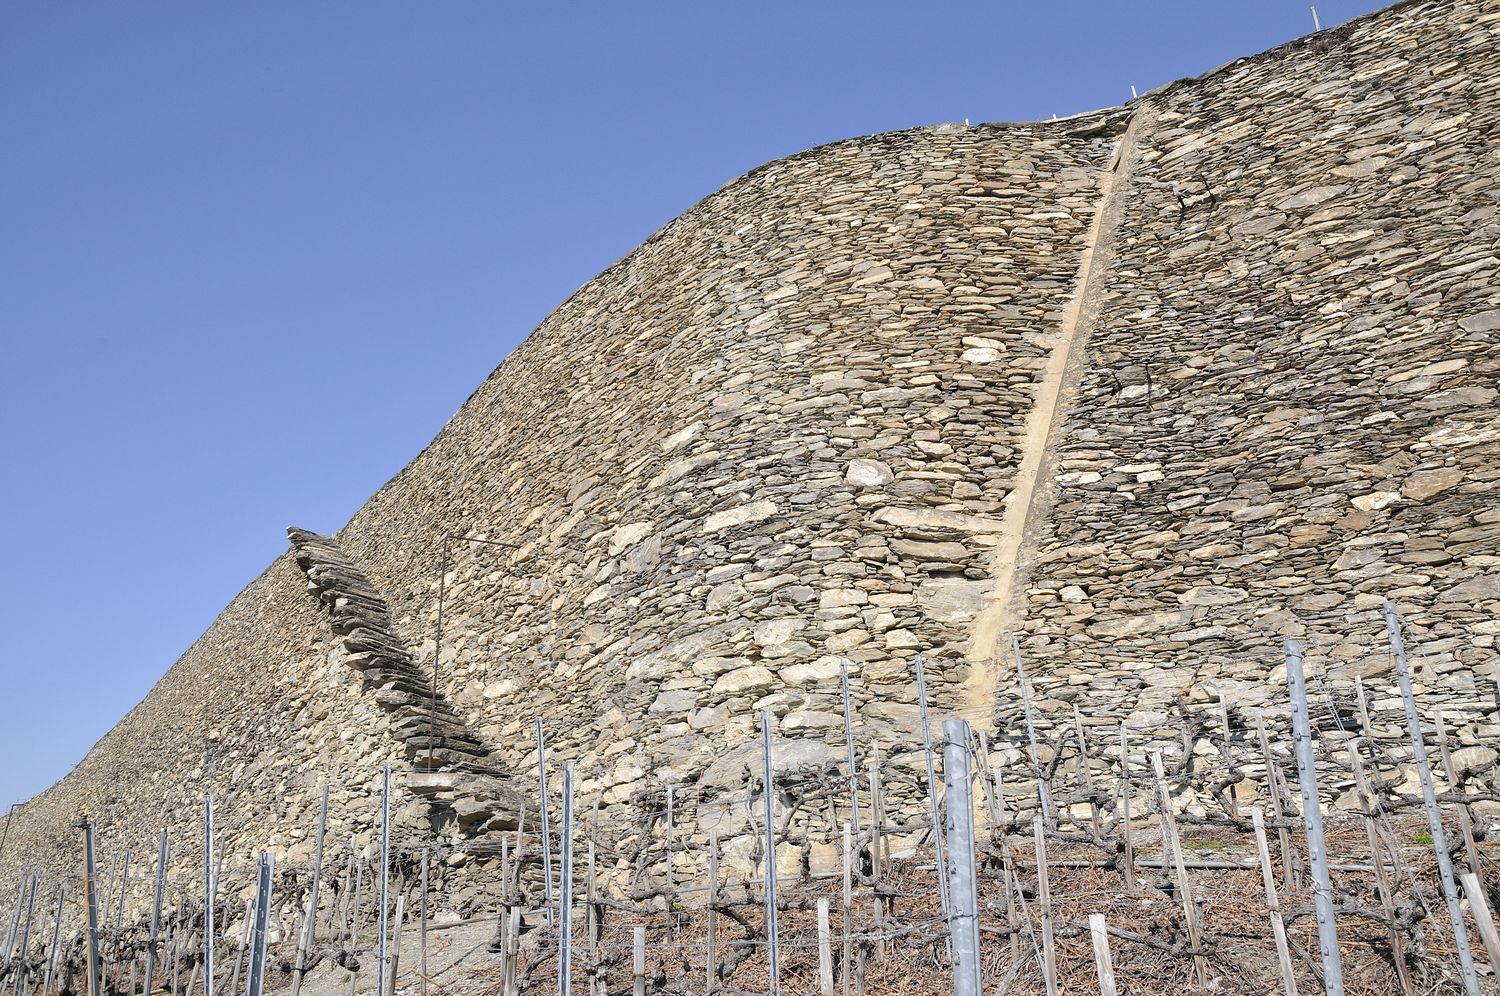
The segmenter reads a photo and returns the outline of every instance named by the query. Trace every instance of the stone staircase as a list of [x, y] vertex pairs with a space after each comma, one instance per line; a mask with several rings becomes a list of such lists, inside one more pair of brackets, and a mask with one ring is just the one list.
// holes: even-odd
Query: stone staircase
[[306, 575], [308, 591], [327, 609], [332, 630], [345, 651], [344, 662], [361, 674], [362, 686], [391, 719], [391, 735], [402, 744], [412, 769], [406, 784], [436, 808], [450, 811], [462, 832], [471, 837], [516, 827], [524, 797], [513, 784], [507, 769], [430, 681], [395, 628], [388, 603], [367, 576], [343, 552], [335, 538], [290, 526], [287, 531], [296, 561]]

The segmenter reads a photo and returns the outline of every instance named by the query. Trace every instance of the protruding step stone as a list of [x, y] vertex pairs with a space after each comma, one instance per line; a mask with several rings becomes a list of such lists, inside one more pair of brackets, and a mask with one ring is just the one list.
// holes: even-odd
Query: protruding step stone
[[393, 625], [389, 607], [366, 576], [345, 557], [334, 539], [291, 527], [288, 531], [296, 561], [308, 578], [310, 591], [329, 611], [330, 622], [345, 651], [344, 662], [362, 675], [362, 685], [392, 718], [391, 735], [400, 742], [416, 770], [408, 777], [409, 788], [436, 806], [449, 808], [464, 833], [480, 834], [515, 828], [524, 802], [523, 794], [516, 790], [486, 744], [467, 725], [445, 698], [437, 695]]

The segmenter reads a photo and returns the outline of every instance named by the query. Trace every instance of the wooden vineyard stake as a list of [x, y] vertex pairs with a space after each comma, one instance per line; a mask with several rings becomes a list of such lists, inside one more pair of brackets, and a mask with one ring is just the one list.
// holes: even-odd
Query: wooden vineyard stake
[[97, 870], [95, 831], [93, 823], [84, 826], [85, 873], [84, 878], [86, 917], [86, 957], [87, 983], [86, 996], [102, 996], [102, 979], [99, 948], [99, 907], [96, 876]]
[[1088, 920], [1100, 986], [1101, 996], [1117, 996], [1112, 961], [1110, 953], [1107, 924], [1104, 916], [1099, 913], [1090, 913]]
[[350, 896], [354, 878], [354, 842], [351, 837], [349, 857], [344, 870], [340, 877], [334, 912], [338, 919], [338, 935], [341, 941], [348, 939], [350, 935], [349, 914]]
[[931, 832], [933, 842], [939, 897], [944, 918], [951, 918], [951, 908], [947, 877], [944, 871], [947, 863], [942, 819], [936, 781], [934, 758], [928, 712], [924, 662], [921, 655], [917, 655], [914, 659], [922, 740], [925, 762]]
[[1125, 725], [1122, 721], [1119, 726], [1121, 776], [1118, 784], [1119, 798], [1120, 828], [1123, 845], [1123, 871], [1127, 890], [1134, 892], [1137, 887], [1135, 873], [1135, 852], [1134, 848], [1131, 807], [1131, 791], [1128, 738]]
[[842, 920], [843, 942], [840, 974], [843, 990], [843, 996], [849, 996], [850, 983], [852, 918], [852, 863], [853, 837], [851, 825], [847, 823], [842, 828], [843, 885]]
[[204, 804], [204, 826], [205, 836], [204, 859], [204, 889], [203, 966], [204, 996], [214, 996], [214, 978], [213, 959], [216, 882], [214, 867], [214, 815], [212, 795], [207, 795]]
[[326, 830], [329, 790], [326, 784], [322, 787], [319, 818], [315, 841], [315, 851], [306, 918], [293, 966], [294, 972], [291, 989], [291, 996], [299, 996], [309, 961], [315, 948], [319, 890]]
[[868, 762], [871, 803], [871, 895], [873, 906], [875, 934], [875, 953], [877, 960], [885, 960], [885, 934], [880, 885], [884, 865], [882, 855], [883, 846], [882, 829], [885, 816], [883, 790], [880, 775], [879, 750], [874, 749]]
[[390, 838], [391, 764], [387, 762], [382, 765], [382, 786], [380, 808], [380, 822], [378, 892], [376, 959], [376, 996], [386, 996], [388, 965], [389, 888]]
[[405, 917], [405, 897], [404, 893], [396, 896], [394, 916], [394, 929], [391, 943], [390, 960], [388, 975], [388, 991], [386, 996], [395, 996], [397, 985], [397, 977], [399, 972], [402, 942], [402, 928]]
[[[590, 989], [597, 996], [604, 996], [607, 992], [603, 974], [604, 969], [600, 957], [600, 946], [602, 938], [601, 910], [599, 904], [596, 861], [596, 843], [592, 835], [597, 826], [597, 808], [588, 848], [587, 905], [586, 929], [588, 938], [590, 974], [592, 979]], [[710, 889], [710, 923], [713, 918], [712, 907], [713, 893]], [[710, 937], [710, 950], [713, 945]]]
[[1394, 605], [1388, 600], [1384, 605], [1389, 641], [1397, 664], [1398, 680], [1410, 738], [1428, 820], [1434, 854], [1437, 859], [1440, 882], [1455, 940], [1461, 973], [1467, 996], [1479, 996], [1478, 982], [1458, 897], [1458, 892], [1436, 796], [1407, 663], [1399, 618]]
[[419, 996], [426, 996], [428, 979], [428, 966], [427, 962], [428, 942], [427, 938], [429, 915], [429, 849], [424, 847], [421, 853], [419, 927]]
[[844, 731], [846, 744], [850, 821], [856, 834], [860, 831], [860, 818], [858, 792], [859, 779], [853, 730], [852, 705], [849, 681], [849, 663], [847, 658], [842, 658], [840, 665]]
[[1497, 935], [1496, 921], [1490, 909], [1483, 889], [1477, 876], [1470, 872], [1460, 875], [1461, 885], [1470, 905], [1471, 915], [1475, 921], [1492, 967], [1496, 975], [1500, 975], [1500, 935]]
[[[575, 803], [574, 780], [575, 762], [569, 761], [563, 764], [561, 833], [560, 838], [560, 864], [558, 886], [558, 907], [556, 920], [558, 941], [558, 996], [572, 996], [571, 984], [572, 972], [572, 919], [574, 875], [573, 866], [574, 859]], [[671, 915], [671, 901], [669, 896], [669, 931]]]
[[1336, 918], [1324, 830], [1321, 800], [1318, 787], [1307, 695], [1303, 667], [1303, 650], [1300, 641], [1288, 638], [1285, 642], [1286, 669], [1304, 828], [1307, 842], [1324, 986], [1327, 996], [1344, 996], [1344, 988], [1341, 953], [1337, 937]]
[[500, 996], [514, 996], [512, 977], [512, 969], [510, 925], [512, 907], [506, 904], [506, 900], [502, 897], [498, 912], [496, 928], [496, 937], [493, 943], [497, 945], [501, 956], [500, 987]]
[[518, 978], [520, 906], [511, 906], [506, 913], [505, 925], [502, 946], [504, 960], [503, 969], [503, 996], [519, 996]]
[[1007, 928], [1009, 932], [1010, 961], [1014, 965], [1020, 957], [1020, 921], [1015, 901], [1016, 891], [1014, 859], [1008, 842], [1002, 837], [1001, 841], [1002, 853], [1002, 884], [1005, 890]]
[[249, 947], [253, 912], [253, 902], [247, 900], [244, 911], [244, 919], [239, 946], [227, 996], [235, 996]]
[[[60, 931], [64, 910], [64, 905], [66, 893], [66, 885], [62, 885], [59, 889], [52, 936], [48, 949], [47, 967], [41, 991], [44, 995], [50, 992], [55, 974], [60, 936]], [[174, 954], [174, 969], [173, 992], [176, 993], [175, 958]]]
[[549, 929], [555, 926], [555, 916], [553, 894], [553, 859], [551, 841], [551, 825], [549, 815], [549, 798], [546, 759], [546, 741], [543, 719], [539, 716], [534, 720], [538, 755], [538, 772], [540, 847], [542, 851], [546, 921]]
[[[1447, 732], [1443, 714], [1440, 709], [1434, 709], [1434, 715], [1439, 753], [1448, 792], [1456, 794], [1460, 792], [1460, 786], [1449, 750]], [[1470, 871], [1480, 875], [1482, 869], [1473, 834], [1472, 820], [1468, 806], [1460, 802], [1456, 807], [1456, 812]]]
[[718, 989], [717, 916], [719, 873], [719, 847], [717, 831], [711, 831], [709, 840], [708, 871], [707, 928], [706, 978], [705, 993], [711, 995]]
[[1058, 996], [1054, 934], [1051, 912], [1051, 899], [1044, 819], [1039, 816], [1034, 819], [1033, 827], [1035, 847], [1036, 872], [1038, 884], [1037, 905], [1042, 934], [1042, 959], [1041, 964], [1048, 996]]
[[1264, 814], [1260, 807], [1254, 807], [1251, 812], [1266, 902], [1273, 934], [1276, 944], [1283, 985], [1286, 996], [1297, 996], [1297, 988], [1284, 924], [1281, 914], [1274, 873], [1265, 831]]
[[979, 744], [979, 781], [984, 794], [989, 821], [989, 832], [992, 837], [999, 823], [999, 818], [995, 795], [992, 786], [993, 773], [989, 761], [989, 747], [986, 733], [982, 730], [977, 733]]
[[826, 897], [819, 897], [816, 901], [819, 977], [821, 996], [835, 996], [829, 913], [830, 900]]
[[1201, 927], [1190, 881], [1184, 861], [1171, 799], [1167, 787], [1160, 751], [1153, 754], [1153, 764], [1160, 807], [1164, 842], [1174, 868], [1187, 931], [1194, 950], [1193, 961], [1198, 984], [1206, 987], [1208, 979], [1206, 960], [1201, 953]]
[[668, 914], [668, 930], [675, 933], [677, 918], [675, 914], [676, 906], [676, 885], [674, 863], [675, 831], [675, 786], [668, 784], [666, 788], [666, 835], [665, 846], [666, 850], [665, 861], [666, 886], [664, 892], [665, 907]]
[[[354, 887], [351, 898], [350, 917], [350, 953], [357, 961], [358, 953], [358, 933], [360, 922], [359, 900], [362, 888], [363, 870], [363, 861], [356, 856], [354, 860], [355, 866], [355, 874]], [[355, 996], [358, 971], [351, 971], [349, 983], [351, 996]]]
[[1298, 860], [1298, 852], [1293, 848], [1290, 832], [1287, 828], [1283, 801], [1284, 795], [1279, 766], [1276, 762], [1270, 748], [1263, 716], [1257, 716], [1257, 734], [1262, 753], [1267, 791], [1271, 806], [1271, 812], [1277, 823], [1278, 844], [1282, 860], [1282, 872], [1283, 884], [1286, 889], [1294, 889], [1297, 884], [1296, 868]]
[[[171, 993], [176, 996], [183, 991], [179, 986], [180, 978], [180, 966], [182, 950], [181, 925], [175, 923], [171, 933], [172, 943], [172, 972]], [[186, 909], [185, 901], [180, 901], [179, 909]], [[191, 983], [188, 988], [189, 993], [192, 988]]]
[[1356, 741], [1350, 741], [1347, 752], [1358, 795], [1370, 853], [1370, 861], [1374, 871], [1383, 911], [1390, 928], [1393, 961], [1404, 993], [1410, 994], [1414, 992], [1406, 965], [1405, 938], [1397, 926], [1391, 883], [1386, 873], [1384, 849], [1377, 820], [1376, 799], [1366, 777]]
[[764, 819], [765, 851], [763, 879], [765, 896], [765, 926], [767, 941], [769, 996], [781, 996], [779, 948], [775, 800], [776, 786], [769, 710], [763, 709], [760, 713], [760, 723], [762, 754], [762, 795]]
[[1053, 825], [1054, 813], [1049, 780], [1042, 767], [1028, 685], [1018, 635], [1012, 635], [1012, 647], [1028, 740], [1029, 756], [1037, 786], [1039, 807], [1043, 818], [1049, 825]]
[[1090, 813], [1091, 826], [1095, 839], [1102, 839], [1102, 826], [1090, 766], [1090, 760], [1082, 715], [1076, 703], [1073, 708], [1073, 716], [1077, 743], [1076, 774], [1080, 792], [1085, 797]]
[[646, 996], [646, 984], [645, 969], [646, 965], [645, 942], [645, 926], [635, 926], [633, 930], [632, 964], [634, 981], [633, 988], [634, 996]]

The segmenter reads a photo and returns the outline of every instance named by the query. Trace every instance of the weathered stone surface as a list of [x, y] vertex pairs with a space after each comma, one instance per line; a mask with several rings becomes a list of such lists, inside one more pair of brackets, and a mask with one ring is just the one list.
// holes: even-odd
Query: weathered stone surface
[[993, 583], [985, 580], [973, 581], [959, 579], [943, 578], [924, 581], [917, 591], [917, 602], [929, 616], [942, 621], [957, 622], [969, 620], [984, 608], [992, 595]]
[[1460, 319], [1459, 324], [1464, 331], [1478, 333], [1500, 331], [1500, 310], [1490, 310]]
[[759, 665], [752, 665], [735, 670], [723, 675], [714, 684], [710, 692], [717, 697], [725, 697], [769, 689], [775, 685], [775, 675], [766, 667]]
[[865, 487], [873, 487], [889, 483], [895, 479], [889, 466], [882, 461], [865, 459], [857, 459], [850, 461], [844, 478], [848, 483]]
[[653, 525], [650, 521], [630, 523], [617, 528], [610, 537], [610, 554], [616, 556], [632, 546], [651, 532]]
[[1400, 495], [1396, 492], [1390, 491], [1379, 491], [1368, 494], [1354, 496], [1350, 502], [1357, 508], [1363, 511], [1378, 511], [1399, 500]]
[[1402, 487], [1402, 495], [1415, 501], [1424, 501], [1451, 489], [1463, 481], [1463, 471], [1458, 468], [1441, 468], [1439, 469], [1417, 471], [1408, 477]]
[[1477, 603], [1500, 600], [1500, 572], [1469, 579], [1443, 591], [1443, 598], [1448, 601]]
[[997, 518], [943, 510], [895, 507], [880, 510], [874, 517], [876, 522], [890, 525], [902, 530], [921, 532], [925, 530], [936, 531], [949, 531], [961, 533], [984, 532], [995, 532], [1002, 528], [1002, 522]]
[[706, 517], [703, 527], [705, 532], [713, 532], [735, 526], [761, 521], [776, 514], [777, 506], [772, 500], [762, 500], [716, 512]]
[[[1079, 708], [1121, 717], [1158, 711], [1168, 691], [1229, 679], [1279, 695], [1282, 638], [1304, 639], [1310, 668], [1341, 688], [1362, 668], [1367, 686], [1389, 696], [1390, 671], [1379, 602], [1390, 595], [1408, 620], [1407, 641], [1431, 647], [1431, 698], [1457, 710], [1486, 709], [1464, 682], [1500, 676], [1495, 639], [1476, 628], [1495, 598], [1500, 532], [1474, 519], [1500, 501], [1500, 446], [1493, 391], [1500, 371], [1500, 210], [1444, 191], [1494, 189], [1498, 166], [1481, 136], [1500, 126], [1494, 12], [1473, 1], [1446, 6], [1416, 3], [1389, 10], [1319, 43], [1296, 44], [1150, 95], [1155, 121], [1141, 135], [1077, 395], [1053, 438], [1058, 474], [1048, 521], [1041, 525], [1018, 619], [1040, 697], [1066, 693], [1079, 673], [1095, 676]], [[1016, 718], [1002, 686], [1002, 722]], [[1284, 720], [1275, 707], [1267, 714], [1274, 731]]]
[[[599, 799], [608, 825], [637, 826], [632, 801], [653, 778], [736, 796], [759, 764], [754, 711], [772, 714], [788, 772], [841, 763], [839, 658], [850, 660], [858, 747], [909, 745], [917, 728], [911, 657], [924, 654], [935, 717], [958, 708], [976, 626], [993, 614], [1001, 541], [1020, 537], [1014, 613], [1044, 728], [1072, 717], [1163, 730], [1177, 697], [1202, 705], [1221, 692], [1279, 722], [1281, 639], [1304, 638], [1311, 668], [1340, 690], [1359, 673], [1382, 710], [1391, 697], [1379, 602], [1389, 594], [1403, 607], [1425, 700], [1452, 703], [1454, 721], [1494, 715], [1481, 683], [1497, 675], [1500, 321], [1495, 15], [1480, 0], [1424, 1], [1152, 93], [1133, 106], [1051, 123], [921, 129], [830, 144], [762, 167], [707, 198], [569, 298], [479, 389], [428, 448], [363, 506], [336, 538], [346, 563], [272, 563], [67, 779], [17, 811], [10, 834], [36, 863], [73, 872], [77, 817], [94, 815], [110, 848], [147, 853], [165, 823], [190, 866], [203, 793], [230, 800], [223, 824], [236, 869], [269, 840], [304, 861], [320, 781], [331, 780], [335, 832], [366, 847], [379, 765], [395, 761], [402, 797], [456, 804], [463, 826], [435, 828], [409, 812], [404, 832], [455, 843], [492, 825], [503, 793], [463, 782], [403, 782], [415, 749], [457, 769], [469, 735], [498, 767], [534, 771], [533, 718], [546, 717], [552, 759], [578, 762], [582, 806]], [[1027, 448], [1037, 391], [1074, 309], [1093, 323], [1040, 451]], [[1106, 202], [1119, 208], [1085, 303], [1078, 274], [1126, 126], [1136, 154]], [[997, 747], [1017, 730], [1013, 676], [997, 671]], [[1044, 515], [1016, 501], [1022, 463], [1043, 467]], [[444, 708], [427, 736], [422, 690], [435, 672]], [[889, 801], [919, 817], [924, 800], [902, 780]], [[744, 796], [721, 810], [726, 835], [744, 827]], [[450, 548], [438, 654], [438, 563]]]

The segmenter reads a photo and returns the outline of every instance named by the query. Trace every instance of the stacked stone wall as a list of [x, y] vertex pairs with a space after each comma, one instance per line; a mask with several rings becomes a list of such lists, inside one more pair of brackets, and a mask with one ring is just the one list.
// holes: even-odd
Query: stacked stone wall
[[[370, 794], [377, 785], [380, 764], [401, 759], [377, 705], [360, 692], [356, 673], [340, 663], [320, 608], [307, 592], [290, 555], [279, 558], [229, 604], [216, 622], [163, 677], [148, 696], [96, 744], [66, 779], [14, 809], [2, 863], [5, 882], [41, 869], [52, 884], [67, 882], [75, 904], [82, 863], [81, 822], [94, 822], [103, 862], [118, 861], [128, 847], [140, 867], [156, 853], [157, 832], [167, 829], [173, 841], [176, 866], [183, 874], [201, 860], [204, 795], [214, 794], [224, 862], [236, 888], [251, 880], [255, 855], [266, 846], [293, 860], [309, 860], [320, 784], [329, 783], [331, 820], [368, 845]], [[132, 897], [147, 902], [150, 890]]]
[[1305, 639], [1311, 666], [1340, 688], [1362, 674], [1389, 700], [1394, 685], [1380, 602], [1394, 598], [1410, 620], [1419, 684], [1451, 711], [1477, 718], [1493, 708], [1500, 571], [1500, 408], [1500, 190], [1497, 13], [1487, 4], [1410, 4], [1327, 39], [1316, 39], [1151, 97], [1156, 121], [1143, 137], [1117, 238], [1117, 259], [1075, 403], [1054, 441], [1056, 508], [1035, 548], [1022, 628], [1048, 709], [1064, 703], [1149, 726], [1179, 694], [1199, 703], [1221, 694], [1252, 708], [1284, 699], [1283, 637]]
[[[861, 741], [909, 737], [916, 729], [911, 654], [927, 653], [937, 703], [961, 680], [968, 625], [992, 587], [986, 554], [1004, 512], [1033, 381], [1069, 295], [1094, 205], [1098, 171], [1112, 153], [1116, 128], [1106, 118], [1063, 127], [924, 130], [828, 147], [760, 170], [713, 198], [565, 304], [475, 397], [417, 468], [393, 482], [344, 532], [345, 547], [392, 591], [407, 591], [405, 624], [412, 633], [435, 633], [437, 526], [515, 545], [514, 551], [458, 540], [445, 590], [444, 687], [472, 723], [518, 763], [529, 759], [532, 716], [546, 716], [558, 752], [588, 762], [580, 790], [623, 802], [645, 776], [696, 781], [718, 756], [754, 738], [756, 708], [771, 707], [786, 734], [840, 746], [839, 658], [850, 660], [864, 726]], [[368, 544], [396, 535], [413, 558], [401, 565]]]
[[[368, 502], [337, 537], [344, 556], [395, 618], [389, 638], [429, 667], [435, 648], [439, 557], [449, 544], [440, 692], [493, 752], [492, 768], [534, 770], [533, 717], [546, 718], [554, 758], [580, 761], [580, 792], [611, 806], [660, 781], [738, 787], [758, 708], [770, 708], [811, 766], [838, 756], [838, 659], [850, 660], [862, 723], [860, 744], [911, 742], [917, 733], [911, 654], [927, 653], [934, 708], [946, 708], [963, 677], [968, 625], [991, 586], [986, 554], [1000, 525], [1034, 378], [1069, 299], [1099, 183], [1121, 127], [1116, 114], [1053, 125], [942, 126], [839, 143], [766, 166], [704, 201], [566, 301], [465, 404], [430, 447]], [[18, 812], [16, 839], [55, 847], [47, 863], [68, 868], [77, 850], [70, 823], [91, 815], [104, 848], [149, 853], [157, 828], [165, 824], [191, 867], [204, 793], [218, 794], [232, 868], [249, 870], [255, 849], [268, 844], [305, 860], [320, 782], [334, 782], [334, 839], [354, 830], [367, 847], [379, 765], [408, 760], [381, 699], [402, 689], [366, 688], [324, 610], [327, 592], [309, 590], [288, 556], [243, 593], [152, 693], [66, 780]], [[403, 816], [415, 831], [432, 815], [414, 802]]]
[[[77, 865], [74, 821], [91, 816], [106, 847], [148, 853], [164, 824], [191, 865], [203, 794], [220, 796], [231, 868], [245, 868], [261, 846], [305, 861], [320, 783], [333, 785], [333, 836], [369, 845], [379, 765], [406, 766], [422, 712], [420, 681], [437, 657], [441, 714], [488, 776], [526, 778], [534, 768], [533, 718], [546, 720], [553, 759], [579, 762], [579, 792], [624, 834], [641, 795], [667, 783], [711, 797], [739, 790], [756, 756], [755, 711], [774, 714], [783, 764], [819, 769], [843, 758], [839, 661], [850, 663], [859, 753], [894, 752], [897, 771], [918, 759], [913, 655], [926, 656], [933, 711], [995, 721], [998, 763], [1015, 761], [1019, 728], [1004, 636], [1021, 635], [1045, 724], [1079, 706], [1089, 720], [1157, 729], [1176, 695], [1260, 707], [1281, 696], [1280, 639], [1303, 636], [1316, 670], [1337, 685], [1361, 673], [1389, 697], [1379, 599], [1392, 595], [1411, 618], [1421, 690], [1454, 710], [1467, 741], [1500, 733], [1484, 681], [1495, 677], [1500, 541], [1497, 393], [1496, 14], [1481, 2], [1413, 3], [1148, 95], [1132, 107], [1047, 124], [931, 127], [837, 143], [764, 166], [706, 199], [572, 296], [477, 390], [432, 443], [325, 544], [380, 621], [380, 647], [401, 649], [391, 674], [355, 671], [359, 625], [340, 625], [339, 594], [280, 557], [64, 781], [16, 811], [12, 845], [60, 873]], [[458, 791], [431, 774], [402, 788], [399, 823], [414, 835], [456, 832], [417, 792]], [[926, 796], [896, 777], [891, 806], [915, 813]]]

